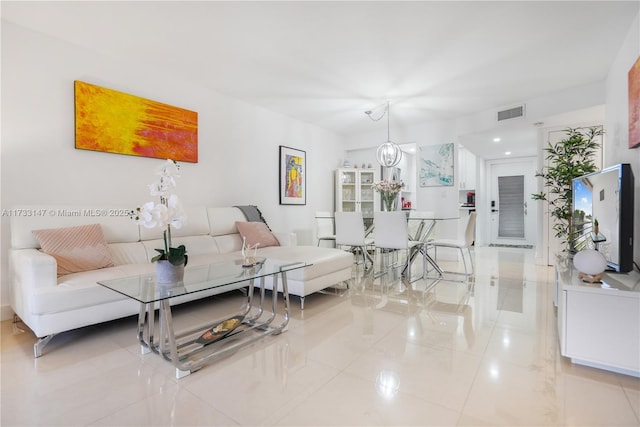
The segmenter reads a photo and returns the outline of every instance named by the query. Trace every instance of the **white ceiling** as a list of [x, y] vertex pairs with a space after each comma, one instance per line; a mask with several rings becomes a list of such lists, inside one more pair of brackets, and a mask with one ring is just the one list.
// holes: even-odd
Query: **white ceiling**
[[335, 2], [253, 2], [177, 1], [99, 2], [83, 1], [61, 2], [0, 2], [3, 19], [133, 63], [141, 61], [165, 70], [179, 78], [345, 135], [371, 131], [372, 124], [363, 112], [390, 100], [392, 107], [392, 128], [467, 115], [474, 112], [513, 106], [526, 100], [565, 89], [603, 80], [640, 7], [637, 1], [512, 1]]

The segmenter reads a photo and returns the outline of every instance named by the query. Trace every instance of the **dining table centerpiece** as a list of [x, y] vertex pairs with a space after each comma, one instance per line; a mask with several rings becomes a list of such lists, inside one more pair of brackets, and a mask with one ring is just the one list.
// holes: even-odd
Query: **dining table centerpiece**
[[376, 191], [380, 193], [381, 200], [383, 201], [383, 205], [386, 211], [390, 212], [396, 210], [398, 197], [399, 194], [404, 185], [403, 181], [389, 180], [384, 179], [373, 183], [372, 188]]
[[157, 283], [175, 283], [183, 280], [184, 269], [188, 261], [187, 251], [184, 244], [173, 248], [171, 234], [172, 227], [179, 230], [186, 221], [186, 216], [179, 198], [173, 191], [177, 185], [177, 180], [180, 176], [180, 166], [176, 161], [169, 159], [157, 168], [158, 179], [149, 185], [150, 194], [159, 198], [158, 201], [150, 201], [131, 211], [130, 216], [138, 224], [150, 229], [160, 227], [163, 231], [163, 239], [164, 247], [154, 249], [159, 253], [150, 260], [156, 263]]

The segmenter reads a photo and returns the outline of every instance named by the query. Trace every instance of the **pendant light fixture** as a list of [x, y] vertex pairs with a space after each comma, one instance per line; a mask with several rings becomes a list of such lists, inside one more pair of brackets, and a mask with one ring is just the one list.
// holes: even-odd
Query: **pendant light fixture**
[[379, 164], [384, 167], [394, 167], [398, 165], [402, 158], [402, 151], [398, 145], [390, 140], [390, 127], [389, 123], [390, 109], [389, 101], [387, 101], [385, 109], [378, 119], [371, 116], [372, 112], [371, 110], [365, 112], [372, 121], [379, 121], [386, 113], [387, 119], [387, 141], [379, 146], [376, 153], [376, 158]]

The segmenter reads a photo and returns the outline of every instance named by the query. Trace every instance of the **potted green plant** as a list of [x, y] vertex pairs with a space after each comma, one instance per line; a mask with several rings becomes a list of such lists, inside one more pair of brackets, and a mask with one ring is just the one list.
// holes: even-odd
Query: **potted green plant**
[[572, 204], [572, 179], [598, 170], [594, 157], [601, 144], [596, 140], [605, 133], [601, 127], [591, 127], [587, 128], [568, 128], [564, 130], [565, 138], [559, 142], [553, 143], [549, 142], [546, 149], [548, 165], [535, 175], [543, 178], [545, 189], [539, 193], [531, 194], [534, 200], [548, 200], [550, 212], [555, 220], [553, 227], [556, 237], [560, 239], [566, 250], [573, 251], [574, 231], [571, 226]]

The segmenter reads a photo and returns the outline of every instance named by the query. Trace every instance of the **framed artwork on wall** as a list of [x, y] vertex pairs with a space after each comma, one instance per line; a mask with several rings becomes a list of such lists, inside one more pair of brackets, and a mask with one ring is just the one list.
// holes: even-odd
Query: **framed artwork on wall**
[[454, 182], [454, 146], [452, 142], [447, 144], [431, 145], [419, 147], [420, 154], [419, 179], [420, 187], [445, 186], [453, 186]]
[[629, 71], [628, 76], [629, 117], [629, 148], [636, 148], [640, 147], [640, 57], [639, 57]]
[[198, 159], [198, 113], [196, 112], [150, 100], [79, 81], [74, 81], [75, 107], [75, 148], [129, 155], [158, 158], [197, 163]]
[[281, 205], [306, 205], [306, 155], [305, 151], [300, 150], [284, 146], [279, 146], [279, 192]]

